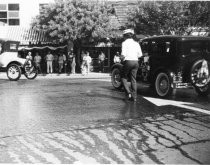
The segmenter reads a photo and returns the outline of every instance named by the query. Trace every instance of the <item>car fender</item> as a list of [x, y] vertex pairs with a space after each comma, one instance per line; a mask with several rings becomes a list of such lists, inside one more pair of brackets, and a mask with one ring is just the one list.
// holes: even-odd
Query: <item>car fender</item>
[[114, 64], [111, 68], [111, 72], [114, 68], [117, 68], [121, 71], [123, 67], [124, 66], [120, 63], [118, 63]]
[[5, 68], [11, 64], [11, 63], [15, 63], [21, 66], [23, 66], [26, 61], [26, 59], [18, 57], [17, 54], [17, 52], [5, 52], [1, 54], [0, 57], [0, 66], [4, 68]]
[[169, 76], [172, 83], [173, 81], [174, 72], [172, 72], [172, 70], [164, 68], [165, 67], [161, 67], [156, 69], [155, 70], [151, 76], [151, 82], [152, 84], [155, 80], [155, 76], [156, 77], [158, 73], [163, 72], [167, 73]]

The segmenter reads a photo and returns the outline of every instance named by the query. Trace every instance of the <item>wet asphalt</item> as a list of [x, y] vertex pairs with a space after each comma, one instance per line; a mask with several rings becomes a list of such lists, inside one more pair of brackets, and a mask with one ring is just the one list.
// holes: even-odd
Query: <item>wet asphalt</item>
[[160, 100], [156, 98], [150, 88], [139, 85], [138, 94], [138, 99], [136, 103], [125, 100], [124, 92], [113, 89], [109, 76], [102, 77], [86, 76], [65, 77], [53, 76], [47, 76], [39, 76], [34, 80], [28, 80], [23, 78], [16, 82], [9, 81], [5, 78], [0, 79], [0, 146], [0, 163], [98, 163], [110, 163], [131, 164], [142, 163], [147, 164], [151, 163], [166, 164], [170, 163], [175, 164], [179, 163], [184, 164], [206, 164], [210, 163], [210, 117], [208, 114], [195, 111], [197, 109], [208, 111], [210, 108], [210, 101], [209, 97], [204, 98], [199, 96], [191, 89], [175, 91], [173, 95], [165, 100]]

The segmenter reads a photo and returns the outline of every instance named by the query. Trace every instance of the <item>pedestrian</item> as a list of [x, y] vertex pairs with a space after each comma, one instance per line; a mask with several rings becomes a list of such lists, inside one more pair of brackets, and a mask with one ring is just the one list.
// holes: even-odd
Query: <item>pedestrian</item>
[[32, 53], [30, 52], [28, 52], [28, 56], [27, 54], [26, 59], [30, 60], [28, 62], [31, 67], [32, 63], [32, 59], [33, 61]]
[[[122, 82], [125, 89], [126, 96], [127, 96], [129, 100], [136, 101], [137, 95], [137, 90], [136, 77], [139, 65], [138, 62], [138, 58], [142, 56], [142, 51], [140, 46], [139, 43], [134, 40], [134, 30], [132, 29], [127, 29], [123, 31], [124, 42], [122, 44], [122, 49], [121, 54], [124, 58], [124, 60], [122, 72]], [[131, 80], [131, 91], [130, 89], [127, 81], [129, 76], [130, 80]]]
[[47, 69], [47, 74], [51, 73], [52, 75], [53, 71], [53, 60], [54, 58], [50, 51], [49, 51], [47, 55], [46, 55]]
[[104, 51], [101, 51], [98, 57], [99, 68], [99, 72], [104, 72], [104, 68], [105, 54], [102, 52]]
[[71, 65], [71, 73], [74, 74], [75, 74], [75, 70], [76, 64], [75, 60], [75, 56], [74, 54], [73, 59]]
[[57, 53], [55, 53], [53, 57], [53, 68], [55, 69], [53, 69], [55, 73], [58, 73], [59, 71], [58, 56]]
[[83, 58], [85, 55], [85, 53], [82, 49], [81, 55], [81, 59], [83, 62]]
[[72, 49], [68, 52], [67, 63], [67, 73], [70, 74], [71, 72], [71, 66], [73, 59], [73, 50]]
[[87, 56], [85, 52], [83, 51], [82, 50], [81, 59], [82, 57], [81, 70], [82, 75], [85, 71], [86, 65], [87, 65], [86, 62], [86, 56]]
[[116, 52], [116, 55], [114, 57], [114, 63], [120, 63], [121, 61], [120, 55], [119, 52]]
[[83, 75], [88, 74], [90, 70], [90, 65], [92, 61], [91, 57], [89, 56], [89, 52], [87, 51], [83, 58], [83, 60], [81, 68], [82, 72]]
[[26, 57], [26, 59], [28, 59], [32, 61], [33, 59], [31, 51], [30, 53], [29, 51]]
[[87, 70], [86, 68], [87, 73], [88, 75], [90, 71], [90, 67], [92, 60], [92, 59], [89, 54], [89, 52], [87, 52], [86, 55], [86, 60], [87, 66], [86, 64]]
[[42, 73], [41, 64], [41, 59], [42, 59], [38, 52], [36, 52], [36, 54], [34, 58], [34, 60], [35, 64], [38, 69], [39, 72]]
[[59, 68], [59, 73], [61, 73], [63, 68], [64, 62], [64, 56], [61, 52], [61, 55], [60, 53], [58, 58]]

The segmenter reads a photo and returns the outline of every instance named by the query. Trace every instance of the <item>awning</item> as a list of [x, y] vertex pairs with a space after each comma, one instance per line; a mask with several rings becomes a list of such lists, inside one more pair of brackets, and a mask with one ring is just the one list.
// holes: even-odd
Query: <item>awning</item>
[[10, 40], [19, 41], [20, 43], [20, 45], [29, 45], [29, 43], [34, 44], [40, 43], [43, 44], [47, 44], [52, 43], [46, 36], [44, 32], [42, 31], [37, 31], [32, 29], [28, 29], [23, 27], [17, 26], [0, 26], [0, 38], [5, 38]]
[[24, 46], [20, 46], [18, 49], [19, 51], [24, 50], [29, 50], [36, 49], [41, 50], [47, 48], [52, 50], [63, 49], [67, 47], [67, 45], [63, 46], [56, 46], [58, 47], [50, 46], [42, 46], [40, 47], [36, 46], [32, 47]]

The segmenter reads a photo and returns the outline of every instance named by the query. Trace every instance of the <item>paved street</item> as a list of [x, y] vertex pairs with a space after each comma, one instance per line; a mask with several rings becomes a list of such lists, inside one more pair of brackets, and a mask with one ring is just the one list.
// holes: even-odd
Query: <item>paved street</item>
[[114, 90], [111, 84], [109, 75], [97, 74], [92, 74], [87, 76], [75, 75], [68, 76], [64, 75], [59, 76], [55, 75], [39, 76], [34, 80], [27, 80], [22, 77], [19, 81], [15, 82], [8, 81], [5, 75], [0, 75], [0, 106], [0, 163], [98, 163], [142, 164], [140, 163], [148, 164], [153, 163], [162, 164], [210, 164], [210, 110], [210, 96], [206, 98], [198, 97], [194, 91], [189, 89], [175, 91], [173, 95], [166, 100], [155, 98], [149, 88], [144, 88], [139, 83], [138, 98], [137, 103], [129, 102], [124, 99], [124, 93], [121, 91]]

